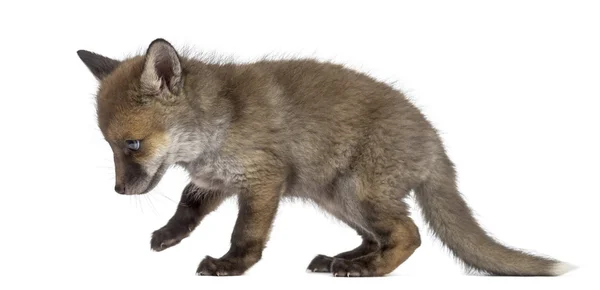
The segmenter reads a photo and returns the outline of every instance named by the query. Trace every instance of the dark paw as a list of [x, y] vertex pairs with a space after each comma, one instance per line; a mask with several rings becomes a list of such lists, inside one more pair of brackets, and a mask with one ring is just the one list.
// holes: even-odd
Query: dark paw
[[362, 277], [373, 276], [373, 273], [369, 269], [365, 263], [360, 262], [356, 260], [335, 259], [331, 266], [331, 271], [335, 277]]
[[326, 273], [330, 272], [331, 268], [331, 265], [334, 259], [331, 257], [323, 255], [317, 255], [310, 263], [308, 267], [307, 268], [308, 271], [322, 273]]
[[204, 260], [200, 264], [196, 272], [197, 275], [208, 276], [235, 276], [242, 275], [246, 269], [241, 264], [240, 260], [220, 259], [216, 259], [209, 256], [206, 256]]
[[185, 229], [174, 229], [163, 227], [152, 234], [151, 242], [151, 246], [152, 250], [157, 251], [161, 251], [173, 246], [181, 242], [185, 238], [189, 235], [190, 231]]

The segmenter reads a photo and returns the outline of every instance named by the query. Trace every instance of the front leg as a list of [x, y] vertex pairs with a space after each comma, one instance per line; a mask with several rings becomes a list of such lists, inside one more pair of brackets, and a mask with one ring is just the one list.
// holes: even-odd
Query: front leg
[[152, 234], [151, 247], [154, 251], [161, 251], [177, 244], [191, 233], [204, 217], [217, 208], [228, 195], [218, 191], [213, 191], [199, 188], [191, 183], [186, 186], [184, 190], [176, 211], [173, 217], [169, 220], [167, 224]]
[[197, 270], [197, 275], [226, 276], [241, 275], [261, 258], [263, 250], [267, 241], [280, 199], [281, 193], [281, 182], [271, 176], [265, 176], [264, 179], [258, 178], [249, 180], [249, 185], [247, 190], [242, 190], [239, 195], [239, 211], [238, 216], [231, 239], [231, 246], [229, 251], [222, 257], [218, 259], [207, 256], [200, 264]]

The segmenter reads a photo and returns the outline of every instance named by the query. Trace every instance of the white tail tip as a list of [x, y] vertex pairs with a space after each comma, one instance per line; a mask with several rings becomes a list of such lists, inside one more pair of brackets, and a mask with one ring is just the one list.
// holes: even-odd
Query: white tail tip
[[576, 267], [575, 265], [563, 262], [558, 262], [560, 263], [556, 263], [551, 270], [551, 274], [555, 276], [559, 276], [571, 271], [577, 269], [577, 265]]

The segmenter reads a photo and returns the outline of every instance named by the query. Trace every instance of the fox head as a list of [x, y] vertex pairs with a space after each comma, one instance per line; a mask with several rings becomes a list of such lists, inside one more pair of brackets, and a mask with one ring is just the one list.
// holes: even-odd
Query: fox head
[[181, 137], [187, 133], [180, 128], [181, 120], [175, 120], [174, 116], [189, 115], [189, 112], [183, 111], [185, 99], [183, 84], [184, 79], [181, 60], [177, 52], [170, 43], [162, 39], [157, 39], [150, 44], [145, 54], [121, 61], [112, 59], [84, 50], [78, 50], [78, 55], [99, 82], [99, 88], [96, 95], [98, 124], [105, 139], [113, 150], [116, 177], [115, 191], [121, 194], [144, 194], [155, 187], [169, 167], [177, 162], [182, 162], [192, 154], [189, 149], [182, 150], [181, 138], [191, 139], [190, 135]]

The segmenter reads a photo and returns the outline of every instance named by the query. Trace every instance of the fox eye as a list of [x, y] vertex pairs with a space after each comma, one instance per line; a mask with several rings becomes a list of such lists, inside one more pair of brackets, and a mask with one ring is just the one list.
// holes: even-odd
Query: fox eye
[[140, 149], [140, 140], [126, 140], [126, 144], [128, 149], [132, 151], [136, 151]]

